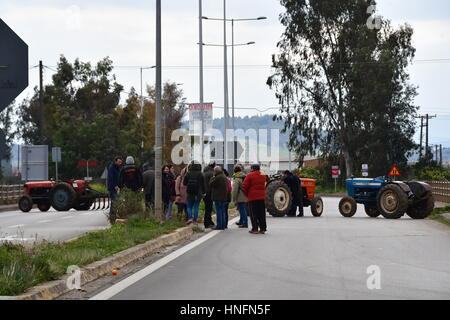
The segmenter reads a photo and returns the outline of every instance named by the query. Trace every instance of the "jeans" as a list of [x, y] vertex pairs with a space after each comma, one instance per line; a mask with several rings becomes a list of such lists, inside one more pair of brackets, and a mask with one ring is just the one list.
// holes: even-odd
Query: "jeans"
[[225, 203], [223, 202], [217, 202], [217, 201], [215, 202], [217, 221], [217, 229], [219, 229], [224, 230], [226, 227], [226, 223], [225, 225], [226, 220], [225, 213]]
[[247, 207], [247, 203], [243, 202], [239, 202], [241, 203], [237, 203], [238, 211], [239, 209], [240, 217], [239, 224], [243, 226], [248, 226], [248, 218]]
[[166, 220], [170, 220], [172, 219], [172, 215], [173, 209], [174, 201], [170, 200], [168, 206], [167, 205], [166, 216]]
[[192, 219], [192, 216], [194, 216], [193, 219], [194, 222], [197, 222], [199, 210], [200, 200], [196, 201], [188, 200], [187, 203], [188, 221]]
[[225, 228], [228, 228], [228, 223], [229, 217], [228, 213], [229, 209], [229, 204], [231, 203], [227, 202], [224, 204], [225, 218], [225, 224], [224, 222]]
[[114, 188], [113, 190], [109, 190], [109, 196], [111, 200], [115, 200], [117, 193], [117, 192]]
[[207, 194], [205, 198], [203, 200], [205, 204], [205, 210], [204, 223], [205, 227], [213, 226], [214, 224], [211, 216], [212, 214], [213, 202], [211, 199], [211, 195], [209, 195]]

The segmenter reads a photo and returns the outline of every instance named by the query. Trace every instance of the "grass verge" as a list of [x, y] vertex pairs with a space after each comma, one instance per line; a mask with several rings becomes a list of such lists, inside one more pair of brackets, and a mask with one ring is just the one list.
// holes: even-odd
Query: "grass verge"
[[44, 243], [37, 245], [32, 249], [26, 248], [22, 245], [14, 244], [7, 242], [0, 244], [0, 295], [7, 296], [13, 296], [21, 294], [29, 288], [44, 282], [58, 279], [66, 273], [68, 267], [74, 265], [81, 267], [110, 256], [114, 254], [163, 235], [185, 226], [181, 221], [170, 221], [161, 225], [159, 220], [153, 219], [146, 220], [130, 217], [128, 224], [115, 224], [110, 229], [89, 233], [71, 242], [65, 243]]
[[430, 219], [443, 223], [450, 227], [450, 223], [446, 218], [445, 220], [442, 216], [443, 213], [449, 213], [450, 211], [450, 206], [445, 206], [447, 207], [438, 208], [434, 209], [431, 215], [430, 214]]

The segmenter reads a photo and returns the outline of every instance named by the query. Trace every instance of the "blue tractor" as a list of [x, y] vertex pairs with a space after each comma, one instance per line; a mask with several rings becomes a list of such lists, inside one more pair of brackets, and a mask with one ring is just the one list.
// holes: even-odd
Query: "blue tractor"
[[405, 213], [410, 217], [414, 219], [424, 219], [428, 217], [434, 208], [434, 199], [431, 186], [423, 182], [413, 181], [409, 182], [393, 181], [385, 176], [372, 179], [366, 178], [352, 178], [346, 180], [346, 185], [348, 196], [340, 200], [339, 207], [340, 213], [345, 217], [350, 217], [354, 216], [357, 210], [357, 203], [364, 205], [366, 214], [370, 217], [376, 218], [380, 215], [387, 219], [400, 219]]

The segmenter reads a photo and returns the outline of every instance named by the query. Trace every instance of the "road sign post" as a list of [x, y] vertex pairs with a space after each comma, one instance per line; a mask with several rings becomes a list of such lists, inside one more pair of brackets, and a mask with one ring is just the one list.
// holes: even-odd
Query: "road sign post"
[[57, 182], [58, 180], [58, 163], [61, 162], [61, 148], [59, 147], [53, 147], [52, 150], [52, 161], [55, 162], [55, 167], [56, 173], [55, 178]]
[[393, 178], [395, 182], [395, 178], [401, 176], [401, 174], [397, 166], [397, 165], [394, 164], [391, 168], [389, 172], [388, 176], [393, 177]]
[[364, 177], [368, 177], [369, 175], [368, 164], [362, 164], [362, 176]]
[[340, 169], [339, 171], [339, 166], [332, 166], [332, 178], [334, 179], [335, 185], [335, 192], [337, 192], [337, 180], [339, 177]]

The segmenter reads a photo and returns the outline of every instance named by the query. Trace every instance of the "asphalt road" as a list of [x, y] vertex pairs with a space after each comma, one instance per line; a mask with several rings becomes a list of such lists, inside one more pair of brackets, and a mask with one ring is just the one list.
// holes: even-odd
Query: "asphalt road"
[[102, 229], [109, 226], [106, 215], [103, 211], [78, 211], [72, 210], [68, 212], [58, 212], [52, 209], [47, 212], [42, 212], [37, 209], [34, 209], [28, 213], [24, 213], [19, 210], [6, 212], [0, 212], [0, 241], [22, 242], [31, 243], [44, 240], [53, 241], [63, 241], [71, 239], [87, 232]]
[[[380, 218], [374, 219], [366, 217], [362, 205], [353, 219], [343, 218], [337, 210], [339, 198], [326, 198], [324, 215], [320, 218], [313, 218], [307, 208], [305, 218], [273, 218], [268, 216], [268, 233], [264, 235], [250, 235], [247, 231], [233, 227], [225, 231], [206, 235], [209, 239], [159, 268], [151, 265], [141, 272], [153, 267], [151, 272], [133, 284], [127, 285], [127, 278], [115, 285], [116, 293], [106, 298], [115, 299], [226, 299], [248, 300], [281, 299], [285, 300], [298, 299], [450, 299], [450, 228], [432, 220], [414, 221], [408, 218], [393, 221]], [[369, 276], [372, 284], [376, 284], [370, 265], [379, 269], [379, 289], [369, 290], [367, 283]], [[102, 291], [95, 298], [105, 297], [106, 291]]]

